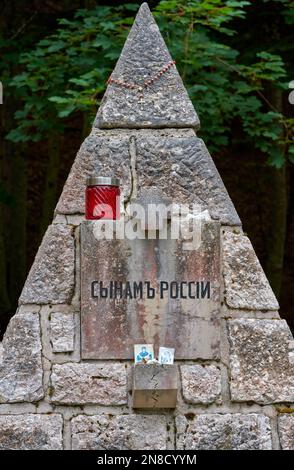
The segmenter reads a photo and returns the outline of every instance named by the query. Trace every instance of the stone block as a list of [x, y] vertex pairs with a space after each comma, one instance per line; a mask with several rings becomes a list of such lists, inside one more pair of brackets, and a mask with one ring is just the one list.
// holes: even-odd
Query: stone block
[[181, 368], [182, 388], [184, 400], [188, 403], [198, 404], [221, 403], [221, 372], [219, 368], [213, 365], [207, 365], [207, 366], [196, 364], [194, 365], [182, 365]]
[[[202, 243], [198, 250], [185, 250], [184, 240], [162, 239], [115, 239], [109, 240], [101, 239], [96, 235], [101, 221], [85, 221], [81, 226], [81, 334], [83, 359], [133, 359], [133, 344], [154, 344], [156, 353], [159, 346], [174, 347], [176, 359], [217, 359], [219, 355], [220, 332], [219, 323], [220, 295], [220, 250], [219, 233], [220, 227], [218, 222], [205, 222], [202, 227]], [[122, 283], [123, 293], [117, 297], [112, 291], [110, 295], [110, 283]], [[133, 284], [141, 283], [141, 291], [135, 294]], [[188, 295], [188, 283], [191, 283], [191, 291], [192, 297]], [[107, 289], [100, 294], [100, 284]], [[183, 289], [181, 295], [180, 281], [184, 281]], [[128, 283], [131, 293], [127, 295], [126, 288]], [[162, 281], [166, 290], [161, 290]], [[197, 299], [197, 281], [199, 295]], [[209, 287], [209, 293], [203, 288]], [[174, 289], [171, 295], [171, 285]]]
[[149, 416], [139, 415], [124, 415], [112, 416], [108, 414], [106, 415], [94, 415], [90, 416], [80, 415], [71, 420], [72, 444], [72, 449], [77, 450], [165, 450], [167, 437], [166, 417], [158, 415]]
[[43, 387], [43, 372], [41, 356], [41, 336], [40, 329], [39, 314], [27, 312], [23, 314], [17, 314], [11, 319], [4, 336], [2, 344], [2, 360], [0, 366], [0, 403], [29, 402], [36, 402], [43, 398], [44, 394]]
[[177, 379], [177, 365], [147, 364], [137, 364], [134, 366], [133, 385], [133, 408], [175, 408], [177, 401], [177, 392], [178, 388]]
[[93, 129], [91, 133], [84, 141], [78, 153], [66, 182], [55, 211], [56, 213], [67, 214], [84, 214], [85, 210], [85, 200], [86, 178], [94, 173], [103, 176], [114, 176], [120, 179], [120, 185], [123, 191], [121, 200], [130, 198], [131, 187], [130, 154], [129, 155], [130, 135], [128, 132], [115, 131], [101, 131]]
[[115, 405], [123, 405], [127, 403], [126, 370], [124, 364], [91, 364], [67, 363], [60, 365], [53, 365], [51, 377], [51, 400], [55, 403], [79, 405], [86, 404]]
[[102, 130], [94, 129], [82, 145], [75, 160], [56, 208], [56, 213], [67, 214], [84, 214], [85, 200], [86, 177], [94, 173], [106, 176], [115, 176], [120, 178], [121, 196], [121, 201], [132, 201], [143, 192], [155, 186], [160, 189], [163, 198], [170, 198], [172, 203], [181, 204], [196, 204], [201, 207], [202, 211], [208, 210], [212, 219], [219, 220], [222, 224], [233, 225], [241, 225], [238, 215], [210, 155], [203, 141], [197, 137], [192, 129], [135, 130]]
[[278, 428], [281, 446], [282, 450], [294, 450], [294, 413], [284, 413], [279, 416], [278, 421]]
[[225, 230], [223, 234], [223, 271], [225, 287], [225, 299], [228, 306], [232, 308], [252, 310], [278, 310], [279, 305], [264, 273], [250, 241], [246, 236]]
[[0, 415], [0, 450], [60, 450], [63, 448], [62, 439], [62, 434], [63, 420], [61, 415], [55, 414], [48, 415], [36, 414], [24, 414], [20, 415]]
[[238, 215], [209, 153], [203, 141], [194, 135], [184, 135], [176, 132], [162, 135], [153, 133], [145, 134], [141, 131], [136, 137], [137, 165], [138, 188], [157, 186], [165, 196], [170, 198], [174, 204], [198, 205], [202, 211], [208, 210], [212, 219], [219, 220], [222, 224], [233, 225], [241, 225]]
[[74, 349], [75, 327], [74, 316], [72, 313], [52, 312], [50, 320], [50, 340], [52, 345], [52, 349], [54, 353], [65, 352], [72, 352]]
[[290, 402], [294, 401], [294, 367], [289, 360], [289, 342], [292, 336], [285, 320], [269, 320], [241, 319], [228, 321], [230, 349], [230, 360], [231, 376], [230, 381], [231, 399], [234, 401], [254, 401], [258, 403], [263, 403]]
[[53, 224], [47, 229], [27, 279], [19, 300], [19, 304], [55, 304], [70, 303], [73, 294], [74, 288], [75, 250], [73, 230], [71, 226], [60, 224]]
[[[116, 66], [111, 75], [112, 79], [134, 84], [134, 88], [122, 86], [114, 83], [109, 83], [106, 92], [99, 108], [95, 122], [96, 127], [106, 128], [175, 127], [199, 127], [199, 120], [184, 86], [175, 66], [170, 67], [164, 74], [161, 70], [173, 61], [146, 2], [140, 8]], [[161, 72], [160, 78], [153, 80], [151, 86], [144, 86], [145, 80], [153, 78]]]
[[262, 414], [203, 414], [197, 415], [192, 419], [188, 419], [184, 416], [178, 416], [176, 419], [176, 426], [177, 430], [176, 439], [176, 448], [179, 450], [272, 450], [270, 419]]

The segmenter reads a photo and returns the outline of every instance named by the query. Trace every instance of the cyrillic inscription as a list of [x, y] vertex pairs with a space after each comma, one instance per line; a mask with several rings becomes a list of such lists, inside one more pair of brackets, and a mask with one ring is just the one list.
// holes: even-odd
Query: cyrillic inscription
[[220, 286], [219, 237], [220, 226], [218, 222], [207, 222], [203, 224], [201, 246], [196, 250], [184, 250], [183, 240], [162, 239], [108, 240], [95, 238], [100, 221], [86, 221], [81, 224], [81, 281], [82, 357], [86, 359], [133, 359], [133, 344], [153, 344], [157, 356], [159, 346], [175, 348], [175, 359], [215, 359], [219, 357], [219, 290]]
[[101, 281], [92, 281], [91, 286], [91, 295], [93, 299], [97, 298], [122, 299], [153, 299], [159, 292], [160, 299], [164, 299], [166, 297], [173, 299], [210, 299], [210, 281], [184, 281], [180, 282], [174, 281], [170, 282], [166, 281], [160, 281], [158, 287], [151, 287], [150, 281], [135, 281], [131, 282], [127, 281], [125, 283], [118, 281], [110, 281], [108, 285]]

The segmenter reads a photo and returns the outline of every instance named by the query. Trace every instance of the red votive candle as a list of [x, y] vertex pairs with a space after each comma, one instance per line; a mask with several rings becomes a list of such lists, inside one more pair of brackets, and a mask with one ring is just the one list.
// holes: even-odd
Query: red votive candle
[[120, 213], [120, 196], [119, 179], [111, 177], [102, 177], [92, 176], [87, 178], [87, 185], [85, 197], [85, 218], [88, 220], [96, 220], [105, 219], [114, 220], [119, 219]]

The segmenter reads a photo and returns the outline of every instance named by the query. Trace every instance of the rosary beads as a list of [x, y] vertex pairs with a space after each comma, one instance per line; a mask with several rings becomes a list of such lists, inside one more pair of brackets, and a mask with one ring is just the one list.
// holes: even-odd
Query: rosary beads
[[121, 80], [113, 79], [110, 77], [107, 82], [107, 84], [113, 84], [129, 89], [137, 89], [142, 92], [143, 88], [147, 88], [152, 85], [155, 81], [161, 78], [171, 67], [175, 65], [175, 60], [171, 61], [156, 74], [152, 77], [145, 81], [143, 85], [140, 85], [136, 83], [128, 83]]

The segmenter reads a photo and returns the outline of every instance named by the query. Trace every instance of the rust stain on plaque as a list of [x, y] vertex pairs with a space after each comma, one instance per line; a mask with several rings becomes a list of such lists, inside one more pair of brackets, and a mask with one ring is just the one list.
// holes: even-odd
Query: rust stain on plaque
[[[133, 345], [137, 343], [154, 343], [156, 356], [159, 346], [176, 347], [176, 359], [217, 359], [219, 355], [219, 347], [220, 333], [219, 329], [220, 287], [220, 226], [218, 222], [207, 222], [202, 225], [202, 244], [198, 250], [188, 251], [183, 249], [182, 240], [138, 240], [96, 240], [93, 231], [96, 222], [84, 221], [81, 225], [81, 310], [82, 358], [87, 359], [133, 359]], [[171, 298], [170, 290], [160, 293], [160, 285], [169, 286], [173, 283], [175, 296], [176, 288], [183, 282], [197, 282], [210, 283], [210, 298]], [[145, 295], [134, 298], [110, 298], [110, 281], [125, 284], [129, 282], [131, 287], [134, 283], [149, 283], [150, 289], [155, 289], [155, 298], [149, 298]], [[108, 290], [108, 295], [104, 297], [99, 296], [99, 282]], [[94, 281], [96, 289], [94, 298], [91, 289]], [[183, 296], [187, 295], [187, 286], [183, 284]]]

